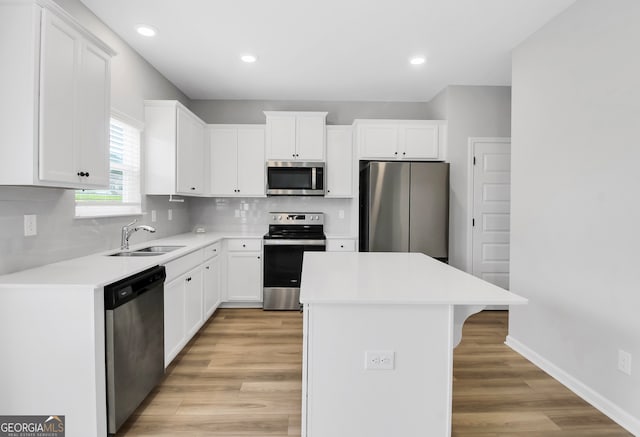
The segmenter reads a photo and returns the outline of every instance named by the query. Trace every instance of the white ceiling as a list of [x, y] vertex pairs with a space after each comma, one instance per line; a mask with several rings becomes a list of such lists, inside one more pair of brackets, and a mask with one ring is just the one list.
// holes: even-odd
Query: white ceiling
[[[335, 100], [350, 101], [427, 101], [447, 85], [509, 85], [511, 74], [511, 50], [556, 15], [568, 7], [573, 0], [109, 0], [80, 0], [191, 99]], [[141, 23], [153, 25], [159, 34], [151, 39], [136, 34], [134, 26]], [[421, 66], [409, 65], [408, 59], [415, 54], [426, 55], [427, 63]], [[246, 65], [238, 58], [245, 53], [257, 54], [258, 62]]]

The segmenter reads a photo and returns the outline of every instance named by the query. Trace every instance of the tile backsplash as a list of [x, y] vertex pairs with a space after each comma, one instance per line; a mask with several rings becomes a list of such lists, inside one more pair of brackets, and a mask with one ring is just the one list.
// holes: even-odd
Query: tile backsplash
[[[120, 217], [85, 219], [75, 219], [74, 190], [33, 187], [0, 187], [0, 274], [4, 274], [119, 247], [120, 243], [120, 228], [136, 217]], [[189, 231], [189, 207], [188, 200], [183, 203], [168, 203], [168, 196], [146, 196], [143, 201], [143, 210], [149, 213], [137, 217], [140, 223], [153, 225], [158, 230], [154, 234], [139, 232], [132, 236], [131, 242], [135, 243]], [[24, 237], [24, 217], [27, 213], [37, 215], [37, 235]], [[157, 219], [156, 223], [151, 223], [151, 210], [156, 210]], [[172, 209], [172, 221], [168, 220], [168, 209]]]
[[352, 234], [352, 213], [353, 199], [336, 199], [317, 197], [283, 197], [251, 198], [196, 198], [190, 200], [190, 227], [203, 226], [207, 231], [212, 230], [234, 232], [249, 232], [266, 233], [269, 213], [273, 211], [296, 212], [325, 212], [325, 232], [329, 235], [339, 235], [343, 236]]

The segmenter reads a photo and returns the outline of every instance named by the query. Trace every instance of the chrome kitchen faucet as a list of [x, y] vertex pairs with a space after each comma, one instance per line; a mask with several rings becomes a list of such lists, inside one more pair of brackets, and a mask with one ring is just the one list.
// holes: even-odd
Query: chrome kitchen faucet
[[128, 224], [122, 227], [121, 234], [121, 250], [129, 250], [129, 239], [131, 234], [139, 230], [144, 230], [151, 233], [155, 233], [157, 231], [154, 227], [146, 225], [142, 225], [131, 227], [137, 222], [137, 218], [135, 220]]

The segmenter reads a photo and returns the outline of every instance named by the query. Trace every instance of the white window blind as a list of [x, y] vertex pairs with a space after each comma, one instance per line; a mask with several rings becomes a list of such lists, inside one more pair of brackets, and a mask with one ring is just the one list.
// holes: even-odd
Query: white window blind
[[98, 217], [141, 214], [140, 159], [140, 145], [141, 129], [124, 121], [119, 117], [112, 117], [110, 121], [110, 169], [109, 188], [105, 190], [76, 190], [76, 217]]

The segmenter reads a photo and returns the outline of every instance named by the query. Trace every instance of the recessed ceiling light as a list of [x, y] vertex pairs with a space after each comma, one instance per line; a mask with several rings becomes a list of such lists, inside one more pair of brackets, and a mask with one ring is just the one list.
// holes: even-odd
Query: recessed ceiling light
[[423, 56], [414, 56], [416, 57], [412, 57], [409, 62], [413, 65], [421, 65], [425, 63], [426, 61], [425, 57]]
[[241, 60], [246, 63], [253, 63], [257, 61], [257, 57], [255, 55], [247, 54], [241, 56]]
[[136, 27], [136, 31], [141, 35], [147, 37], [151, 37], [155, 36], [157, 32], [156, 29], [150, 26], [146, 25], [139, 25], [137, 26]]

